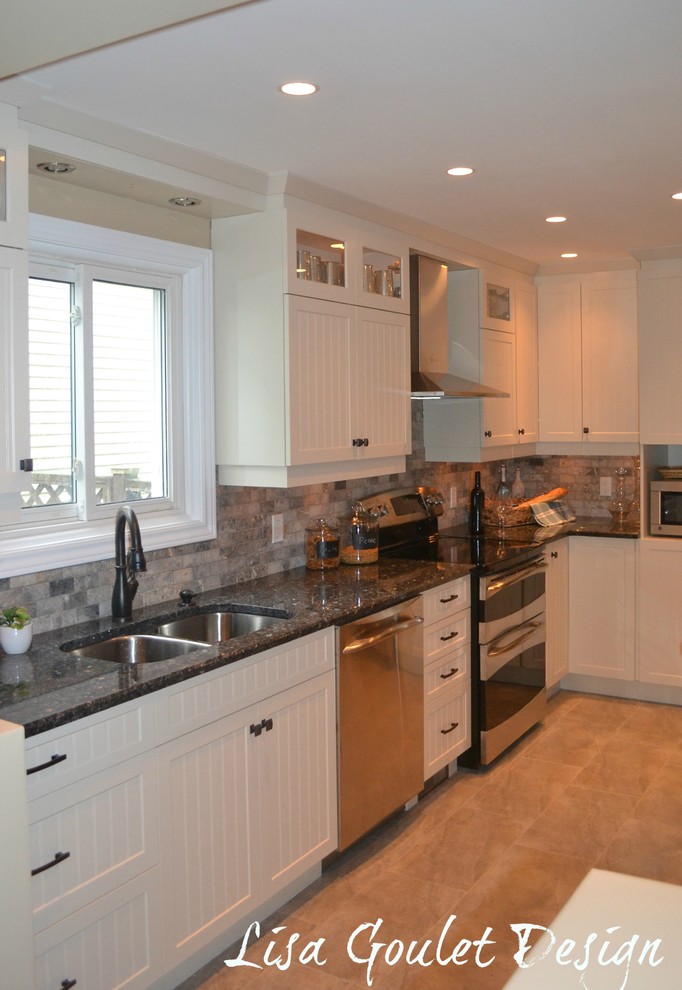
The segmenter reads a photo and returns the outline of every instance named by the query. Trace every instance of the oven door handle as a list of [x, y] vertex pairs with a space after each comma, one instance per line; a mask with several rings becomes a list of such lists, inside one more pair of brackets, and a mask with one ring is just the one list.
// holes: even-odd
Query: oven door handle
[[517, 571], [514, 571], [512, 575], [507, 578], [502, 578], [498, 581], [493, 582], [486, 587], [486, 592], [496, 592], [519, 582], [539, 570], [547, 569], [547, 564], [543, 555], [529, 566]]
[[[497, 657], [509, 652], [534, 634], [534, 632], [545, 623], [533, 619], [516, 627], [512, 630], [507, 630], [491, 642], [490, 647], [487, 651], [487, 657]], [[493, 644], [501, 640], [511, 632], [519, 631], [524, 629], [523, 633], [512, 641], [501, 646], [493, 646]]]
[[424, 622], [423, 618], [418, 616], [399, 615], [395, 619], [379, 625], [371, 635], [354, 640], [344, 647], [342, 651], [343, 655], [351, 654], [365, 649]]

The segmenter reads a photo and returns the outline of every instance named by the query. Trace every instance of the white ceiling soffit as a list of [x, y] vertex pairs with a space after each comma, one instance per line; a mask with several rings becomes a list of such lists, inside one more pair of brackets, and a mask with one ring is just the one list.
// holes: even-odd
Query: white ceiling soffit
[[249, 0], [134, 0], [107, 0], [106, 4], [89, 0], [69, 0], [68, 4], [55, 3], [51, 0], [12, 0], [3, 6], [0, 39], [0, 80], [86, 51], [101, 47], [248, 2]]

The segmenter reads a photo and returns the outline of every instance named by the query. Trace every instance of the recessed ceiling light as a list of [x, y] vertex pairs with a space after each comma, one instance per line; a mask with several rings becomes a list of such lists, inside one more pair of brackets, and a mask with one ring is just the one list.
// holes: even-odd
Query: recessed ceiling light
[[447, 169], [447, 174], [454, 176], [464, 176], [472, 174], [476, 171], [472, 168], [467, 166], [461, 166], [459, 167], [454, 167]]
[[341, 250], [345, 250], [345, 243], [341, 242], [336, 242], [338, 243], [332, 243], [330, 246], [331, 249]]
[[674, 194], [673, 193], [672, 198], [678, 200], [682, 200], [682, 192], [678, 192]]
[[72, 164], [59, 161], [52, 161], [37, 164], [36, 168], [52, 174], [64, 174], [74, 171], [76, 167]]
[[573, 252], [572, 252], [561, 253], [561, 257], [565, 259], [569, 259], [578, 257], [578, 254]]
[[174, 205], [181, 207], [193, 207], [201, 204], [201, 200], [190, 196], [178, 196], [170, 199], [169, 202]]
[[319, 91], [319, 87], [312, 83], [300, 81], [293, 81], [282, 84], [278, 88], [284, 95], [299, 96], [306, 96], [315, 94]]
[[566, 221], [566, 217], [562, 216], [551, 216], [546, 218], [546, 222], [551, 223], [560, 223]]

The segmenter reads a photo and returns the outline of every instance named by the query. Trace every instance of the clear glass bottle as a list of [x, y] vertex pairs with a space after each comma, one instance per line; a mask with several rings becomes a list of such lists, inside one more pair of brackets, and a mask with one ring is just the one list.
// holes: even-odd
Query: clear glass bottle
[[617, 523], [622, 524], [630, 511], [632, 504], [632, 500], [626, 497], [625, 480], [629, 473], [628, 468], [617, 468], [614, 473], [616, 480], [615, 494], [608, 506], [609, 511], [612, 517]]
[[506, 479], [506, 465], [503, 463], [500, 467], [500, 480], [498, 485], [496, 494], [498, 499], [506, 499], [510, 498], [512, 493]]
[[521, 477], [520, 468], [517, 467], [514, 481], [512, 484], [511, 489], [512, 497], [519, 499], [523, 499], [525, 495], [525, 486]]

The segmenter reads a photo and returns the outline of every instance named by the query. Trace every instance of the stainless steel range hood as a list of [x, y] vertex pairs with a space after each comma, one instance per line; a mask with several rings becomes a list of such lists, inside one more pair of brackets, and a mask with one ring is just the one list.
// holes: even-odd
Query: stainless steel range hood
[[415, 255], [410, 258], [412, 394], [412, 399], [469, 398], [509, 397], [509, 393], [458, 376], [448, 371], [449, 360], [448, 293], [447, 268], [443, 263], [426, 256]]

